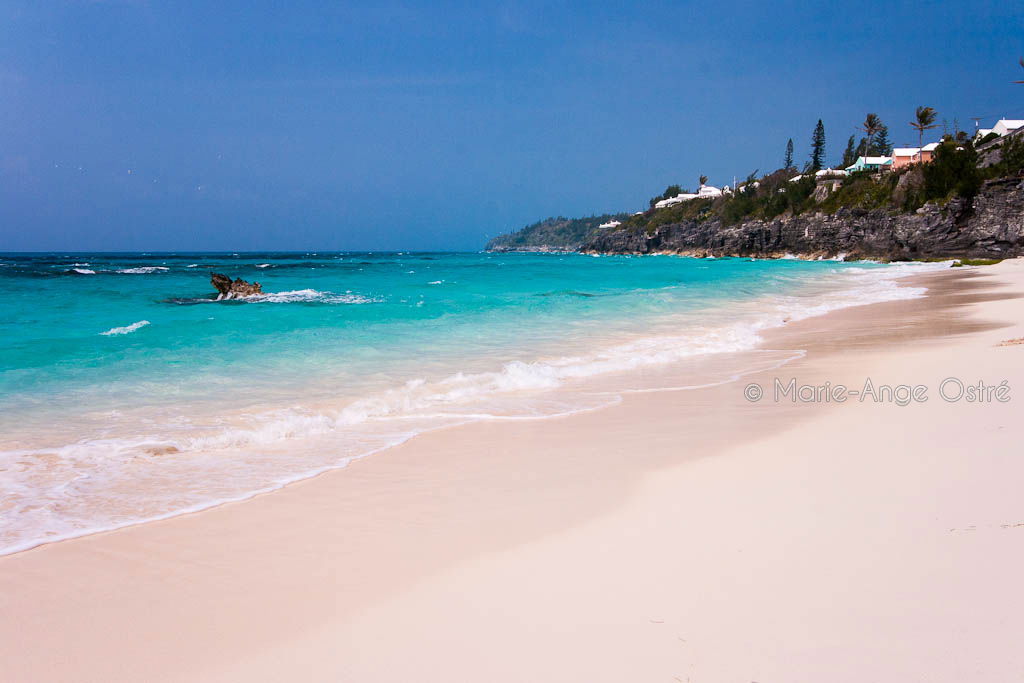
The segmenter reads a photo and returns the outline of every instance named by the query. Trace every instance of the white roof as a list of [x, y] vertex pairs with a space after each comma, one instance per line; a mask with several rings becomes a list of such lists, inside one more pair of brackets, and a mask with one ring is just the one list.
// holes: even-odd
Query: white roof
[[696, 194], [679, 194], [677, 196], [659, 201], [655, 204], [655, 208], [663, 208], [677, 204], [698, 197]]
[[1024, 126], [1024, 120], [1015, 120], [1001, 119], [996, 123], [996, 127], [1002, 124], [1002, 126], [1010, 130], [1013, 130]]
[[606, 228], [615, 227], [621, 225], [621, 221], [614, 220], [606, 223], [604, 223], [598, 226], [600, 228]]
[[934, 151], [941, 144], [938, 142], [934, 142], [926, 145], [922, 148], [922, 151]]
[[789, 182], [795, 182], [800, 180], [805, 176], [801, 175], [797, 175], [789, 180]]
[[848, 175], [847, 171], [839, 169], [823, 169], [816, 172], [814, 176], [818, 177], [832, 175]]
[[893, 151], [893, 157], [897, 157], [912, 156], [916, 155], [920, 152], [920, 148], [894, 148]]

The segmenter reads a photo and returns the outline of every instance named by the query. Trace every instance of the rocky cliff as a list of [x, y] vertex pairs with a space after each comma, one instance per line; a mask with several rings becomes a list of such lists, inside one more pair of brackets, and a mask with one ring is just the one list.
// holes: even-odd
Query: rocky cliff
[[845, 256], [852, 259], [866, 258], [896, 260], [955, 257], [970, 258], [1003, 258], [1024, 255], [1024, 181], [1018, 177], [986, 182], [974, 200], [955, 198], [944, 205], [927, 204], [915, 213], [893, 213], [883, 210], [868, 211], [842, 208], [831, 214], [817, 212], [773, 219], [744, 221], [732, 226], [725, 226], [718, 217], [688, 220], [659, 226], [650, 230], [635, 227], [600, 231], [580, 246], [580, 251], [591, 253], [630, 254], [670, 253], [703, 256], [755, 256], [776, 257], [788, 254], [811, 258]]

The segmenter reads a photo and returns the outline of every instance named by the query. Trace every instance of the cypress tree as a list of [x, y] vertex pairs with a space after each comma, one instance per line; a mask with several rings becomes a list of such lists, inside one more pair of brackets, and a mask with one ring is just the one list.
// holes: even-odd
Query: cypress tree
[[825, 159], [825, 146], [826, 142], [824, 125], [821, 119], [819, 119], [813, 133], [812, 139], [811, 170], [815, 172], [823, 168]]
[[793, 155], [794, 147], [792, 139], [790, 138], [787, 143], [785, 156], [783, 168], [788, 169], [793, 167]]

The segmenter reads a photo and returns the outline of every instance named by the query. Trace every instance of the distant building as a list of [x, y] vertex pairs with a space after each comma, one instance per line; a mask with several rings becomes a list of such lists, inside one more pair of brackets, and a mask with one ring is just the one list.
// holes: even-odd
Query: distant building
[[894, 162], [893, 157], [862, 157], [857, 158], [856, 162], [845, 169], [849, 172], [866, 171], [888, 170], [892, 168]]
[[815, 172], [815, 177], [819, 179], [824, 178], [845, 176], [850, 175], [848, 171], [841, 169], [826, 168]]
[[698, 191], [698, 197], [703, 198], [718, 197], [722, 195], [723, 191], [716, 187], [708, 185], [702, 185]]
[[918, 162], [921, 148], [894, 148], [892, 152], [892, 169], [898, 169]]
[[940, 142], [934, 142], [928, 144], [921, 148], [894, 148], [892, 155], [892, 169], [898, 169], [916, 163], [927, 163], [934, 159], [935, 150], [939, 147]]
[[1024, 120], [1013, 120], [1001, 119], [993, 126], [992, 131], [996, 133], [1001, 137], [1006, 135], [1023, 127], [1024, 127]]
[[939, 146], [940, 142], [934, 142], [928, 144], [921, 148], [920, 153], [920, 160], [923, 164], [934, 160], [935, 151]]
[[602, 224], [598, 226], [599, 229], [606, 228], [612, 228], [621, 225], [621, 221], [613, 220]]
[[683, 193], [670, 198], [664, 199], [654, 204], [654, 208], [666, 208], [698, 197], [698, 194], [687, 193]]

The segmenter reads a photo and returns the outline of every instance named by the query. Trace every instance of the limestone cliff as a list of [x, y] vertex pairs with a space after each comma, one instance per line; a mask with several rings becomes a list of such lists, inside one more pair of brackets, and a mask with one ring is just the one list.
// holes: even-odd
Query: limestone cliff
[[718, 217], [688, 220], [659, 226], [650, 231], [635, 228], [602, 231], [581, 245], [580, 250], [587, 253], [630, 254], [672, 253], [693, 255], [778, 257], [787, 254], [812, 258], [845, 256], [851, 259], [865, 258], [895, 260], [927, 258], [1002, 258], [1024, 255], [1024, 181], [1019, 177], [986, 182], [974, 200], [955, 198], [944, 205], [929, 203], [914, 213], [893, 213], [883, 210], [868, 211], [842, 208], [831, 214], [818, 212], [768, 220], [752, 220], [725, 227]]

